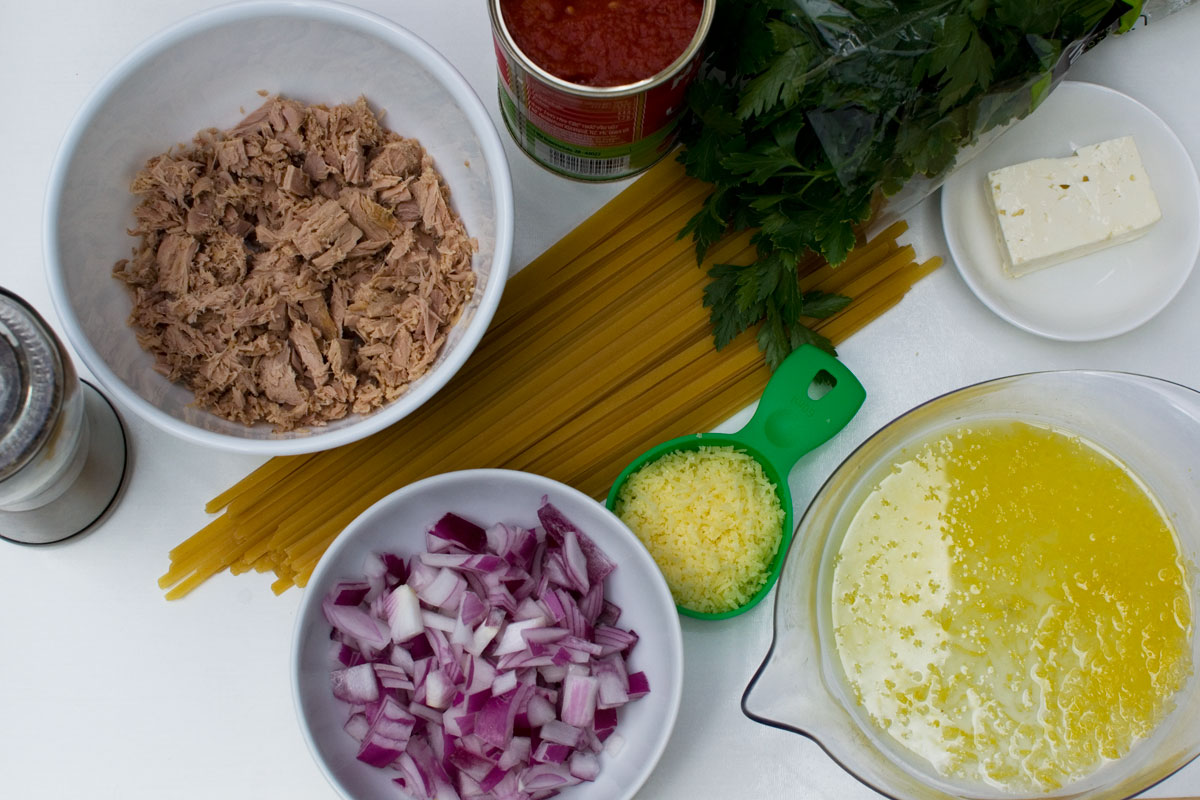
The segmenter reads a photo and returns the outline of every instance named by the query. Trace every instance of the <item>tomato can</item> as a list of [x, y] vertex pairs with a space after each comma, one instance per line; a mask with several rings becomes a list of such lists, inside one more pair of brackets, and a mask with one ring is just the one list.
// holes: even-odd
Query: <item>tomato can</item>
[[615, 86], [591, 86], [568, 82], [541, 68], [520, 50], [506, 26], [500, 0], [488, 0], [499, 73], [499, 104], [507, 129], [520, 148], [536, 162], [555, 173], [581, 181], [596, 182], [619, 180], [644, 171], [672, 150], [677, 139], [679, 122], [686, 108], [686, 90], [700, 68], [703, 42], [712, 23], [716, 0], [704, 0], [700, 23], [686, 50], [662, 71], [639, 82]]

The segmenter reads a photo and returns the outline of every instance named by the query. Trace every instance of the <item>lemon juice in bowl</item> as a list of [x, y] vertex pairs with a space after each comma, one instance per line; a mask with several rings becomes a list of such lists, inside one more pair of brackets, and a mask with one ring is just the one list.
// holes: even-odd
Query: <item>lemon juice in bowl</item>
[[903, 448], [870, 479], [833, 560], [831, 622], [836, 651], [850, 695], [878, 730], [947, 780], [1025, 794], [1053, 792], [1126, 755], [1173, 710], [1175, 697], [1191, 675], [1193, 615], [1189, 578], [1176, 531], [1156, 498], [1133, 472], [1098, 445], [1065, 429], [1011, 419], [973, 420], [936, 431]]

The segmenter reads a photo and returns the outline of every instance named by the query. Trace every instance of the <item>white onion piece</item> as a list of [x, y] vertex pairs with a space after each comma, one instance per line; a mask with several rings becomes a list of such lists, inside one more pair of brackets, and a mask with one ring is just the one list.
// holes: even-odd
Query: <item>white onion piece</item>
[[457, 690], [453, 683], [448, 680], [444, 672], [440, 670], [434, 670], [426, 676], [426, 704], [435, 709], [447, 709]]
[[591, 753], [577, 751], [570, 756], [568, 768], [571, 774], [583, 781], [594, 781], [598, 775], [600, 768], [599, 758]]
[[484, 650], [492, 641], [504, 625], [504, 614], [502, 609], [492, 609], [483, 623], [476, 629], [469, 646], [463, 646], [466, 651], [476, 656], [480, 656]]
[[517, 688], [518, 684], [518, 678], [516, 670], [508, 670], [498, 674], [493, 681], [491, 687], [492, 696], [500, 696]]
[[532, 728], [540, 728], [549, 722], [556, 719], [556, 712], [553, 702], [540, 693], [530, 698], [526, 714], [528, 724]]
[[498, 656], [527, 651], [528, 646], [522, 633], [527, 630], [534, 628], [545, 627], [546, 623], [544, 618], [539, 616], [534, 618], [511, 622], [506, 626], [499, 642], [493, 651], [493, 655]]
[[379, 688], [373, 667], [370, 663], [364, 663], [357, 666], [336, 670], [331, 673], [331, 684], [334, 695], [339, 699], [349, 703], [372, 703], [379, 699]]
[[404, 642], [424, 632], [424, 623], [419, 600], [415, 592], [409, 585], [401, 584], [392, 591], [388, 598], [387, 605], [389, 630], [393, 642]]
[[442, 631], [446, 633], [451, 633], [455, 630], [456, 624], [455, 619], [433, 611], [423, 610], [421, 613], [421, 618], [423, 623], [426, 628], [431, 628]]
[[578, 747], [582, 739], [584, 729], [556, 720], [550, 720], [542, 726], [540, 732], [541, 738], [545, 741], [566, 745], [572, 748]]
[[364, 713], [357, 713], [351, 715], [343, 728], [357, 741], [361, 742], [366, 736], [371, 726]]

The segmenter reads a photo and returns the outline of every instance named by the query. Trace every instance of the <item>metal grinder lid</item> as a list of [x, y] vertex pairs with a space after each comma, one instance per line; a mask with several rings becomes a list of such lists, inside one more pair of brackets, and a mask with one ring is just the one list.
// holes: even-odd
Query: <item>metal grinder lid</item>
[[42, 318], [20, 298], [0, 287], [0, 482], [22, 469], [44, 446], [52, 433], [63, 404], [65, 385], [64, 359], [58, 339]]

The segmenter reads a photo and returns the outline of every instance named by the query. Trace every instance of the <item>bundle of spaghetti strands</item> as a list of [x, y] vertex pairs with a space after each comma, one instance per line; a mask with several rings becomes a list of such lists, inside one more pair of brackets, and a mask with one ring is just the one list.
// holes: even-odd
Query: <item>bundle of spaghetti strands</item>
[[[219, 517], [171, 551], [169, 571], [158, 580], [170, 599], [181, 597], [221, 570], [274, 572], [274, 592], [305, 585], [321, 555], [346, 525], [373, 503], [398, 488], [430, 475], [467, 468], [501, 467], [543, 474], [601, 498], [622, 468], [637, 455], [663, 439], [712, 428], [757, 399], [770, 376], [752, 333], [744, 334], [720, 351], [715, 350], [702, 294], [708, 268], [697, 268], [691, 242], [676, 235], [702, 202], [710, 187], [687, 177], [677, 162], [664, 160], [510, 280], [491, 327], [468, 362], [437, 396], [395, 425], [364, 440], [321, 453], [274, 458], [207, 504]], [[854, 301], [835, 316], [809, 322], [836, 345], [898, 302], [915, 282], [938, 267], [940, 259], [916, 263], [912, 247], [896, 242], [907, 226], [901, 221], [856, 246], [846, 262], [834, 269], [815, 257], [799, 266], [801, 287], [849, 295]], [[708, 253], [712, 263], [750, 263], [756, 254], [748, 232], [727, 237]]]

